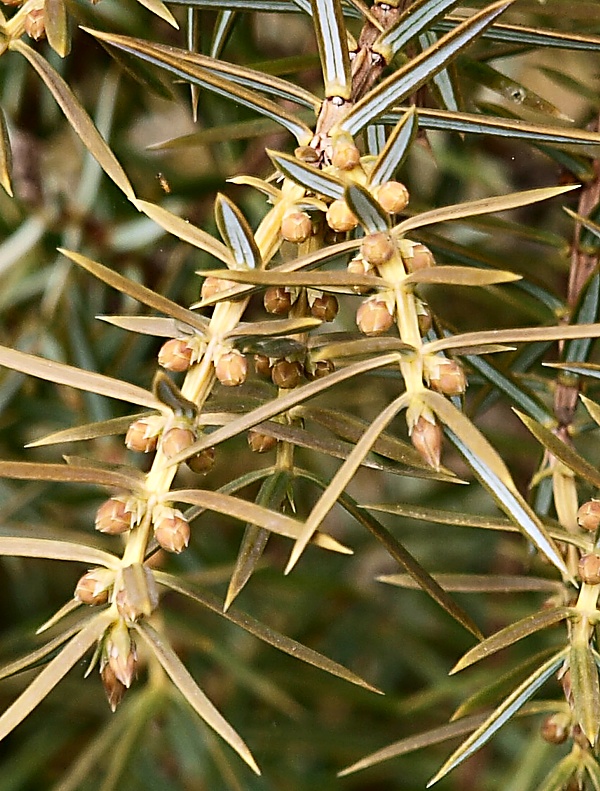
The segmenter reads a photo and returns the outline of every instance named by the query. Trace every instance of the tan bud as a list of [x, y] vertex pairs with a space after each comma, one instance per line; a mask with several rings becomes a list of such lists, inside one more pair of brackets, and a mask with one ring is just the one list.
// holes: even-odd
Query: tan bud
[[570, 729], [570, 717], [564, 713], [557, 713], [546, 718], [543, 722], [541, 728], [541, 736], [547, 742], [553, 744], [561, 744], [565, 742], [569, 735]]
[[222, 385], [232, 387], [240, 385], [246, 380], [248, 372], [248, 364], [244, 354], [234, 349], [221, 356], [216, 365], [215, 370], [217, 378]]
[[338, 300], [333, 294], [324, 294], [320, 297], [317, 297], [312, 303], [310, 308], [312, 316], [324, 322], [329, 322], [334, 320], [337, 315], [339, 308]]
[[366, 236], [362, 241], [360, 250], [362, 257], [373, 266], [379, 266], [386, 263], [392, 258], [396, 251], [396, 246], [390, 235], [384, 232], [378, 232]]
[[409, 194], [405, 185], [396, 181], [388, 181], [381, 185], [377, 192], [377, 199], [382, 208], [387, 212], [391, 214], [402, 212], [409, 202]]
[[299, 362], [295, 361], [292, 362], [282, 359], [275, 362], [272, 368], [272, 381], [278, 387], [284, 389], [292, 389], [298, 386], [301, 381], [303, 373], [303, 367]]
[[600, 500], [593, 499], [581, 505], [578, 511], [577, 516], [577, 520], [580, 527], [585, 530], [591, 532], [597, 531], [600, 524]]
[[158, 362], [165, 369], [176, 372], [182, 372], [188, 370], [191, 364], [193, 350], [188, 344], [187, 340], [182, 338], [175, 338], [165, 342], [159, 351], [158, 356]]
[[589, 553], [583, 555], [580, 559], [578, 569], [579, 575], [582, 581], [587, 584], [594, 585], [600, 584], [600, 555], [593, 553]]
[[156, 450], [159, 432], [156, 429], [155, 422], [144, 418], [140, 418], [131, 424], [126, 434], [125, 441], [126, 447], [133, 451], [148, 453]]
[[269, 436], [255, 430], [249, 430], [247, 437], [249, 446], [252, 451], [258, 453], [263, 453], [272, 450], [277, 444], [277, 438]]
[[189, 524], [180, 511], [176, 509], [164, 506], [156, 509], [153, 515], [154, 534], [157, 541], [161, 547], [167, 551], [175, 553], [180, 553], [188, 546], [191, 532]]
[[347, 205], [344, 200], [339, 199], [333, 201], [327, 209], [326, 220], [329, 227], [336, 232], [345, 232], [350, 231], [357, 227], [359, 221]]
[[450, 396], [455, 396], [463, 394], [466, 390], [467, 382], [464, 371], [460, 363], [455, 360], [441, 357], [428, 357], [426, 361], [425, 373], [430, 387], [437, 392]]
[[263, 298], [265, 310], [271, 314], [284, 315], [288, 313], [291, 308], [293, 303], [292, 294], [284, 287], [268, 287]]
[[442, 430], [437, 422], [432, 423], [421, 415], [417, 420], [412, 429], [410, 436], [412, 444], [426, 462], [435, 469], [439, 469], [441, 461], [441, 454], [443, 434]]
[[328, 375], [335, 371], [335, 365], [333, 361], [329, 359], [325, 359], [323, 360], [319, 360], [315, 362], [309, 362], [306, 367], [307, 376], [312, 379], [318, 379]]
[[214, 447], [208, 447], [186, 460], [187, 466], [194, 472], [198, 474], [207, 474], [213, 467], [215, 462], [216, 454]]
[[196, 438], [195, 434], [191, 429], [177, 426], [175, 426], [164, 433], [161, 443], [161, 449], [164, 455], [170, 459], [186, 449], [195, 442]]
[[256, 354], [254, 357], [255, 370], [257, 374], [265, 378], [271, 378], [271, 366], [269, 357], [265, 355], [260, 354]]
[[106, 662], [101, 669], [100, 673], [102, 682], [109, 705], [114, 714], [123, 697], [127, 688], [116, 676], [110, 665]]
[[394, 319], [385, 300], [377, 299], [370, 299], [363, 302], [359, 307], [356, 314], [356, 322], [359, 329], [362, 333], [371, 336], [379, 335], [386, 332], [392, 327]]
[[407, 240], [403, 240], [401, 247], [401, 255], [408, 272], [413, 272], [435, 266], [435, 260], [433, 255], [429, 249], [425, 245]]
[[310, 216], [305, 212], [292, 212], [286, 215], [282, 221], [281, 228], [281, 234], [284, 240], [292, 243], [299, 244], [305, 242], [312, 234], [312, 222]]
[[[348, 262], [347, 270], [349, 274], [370, 275], [374, 274], [374, 267], [359, 254]], [[353, 286], [352, 288], [355, 293], [360, 294], [368, 293], [370, 287], [358, 286]]]
[[104, 648], [105, 655], [103, 661], [109, 665], [115, 676], [125, 687], [129, 688], [135, 675], [137, 663], [137, 655], [134, 642], [131, 638], [129, 629], [123, 619], [119, 619], [109, 631]]
[[108, 600], [109, 591], [114, 582], [115, 575], [113, 571], [101, 568], [97, 568], [89, 571], [80, 578], [76, 586], [74, 596], [84, 604], [93, 605], [105, 604]]
[[101, 532], [113, 535], [117, 535], [126, 532], [132, 528], [134, 521], [134, 514], [121, 499], [115, 497], [109, 499], [101, 505], [96, 514], [95, 523], [95, 529]]
[[32, 9], [27, 15], [24, 22], [24, 28], [26, 33], [32, 38], [37, 41], [45, 37], [45, 12], [43, 8], [39, 9]]
[[360, 164], [360, 152], [353, 142], [349, 140], [339, 140], [334, 145], [332, 155], [332, 162], [333, 166], [342, 170], [352, 170]]
[[201, 300], [207, 300], [238, 285], [237, 283], [225, 279], [221, 279], [210, 276], [204, 280], [201, 289]]

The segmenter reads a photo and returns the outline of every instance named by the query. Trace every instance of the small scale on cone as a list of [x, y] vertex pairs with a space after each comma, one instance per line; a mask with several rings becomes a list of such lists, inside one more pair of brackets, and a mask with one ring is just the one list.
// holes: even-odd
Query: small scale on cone
[[339, 308], [338, 300], [333, 294], [323, 294], [322, 296], [315, 298], [310, 307], [311, 313], [312, 316], [324, 322], [330, 322], [334, 320], [337, 315]]
[[306, 370], [307, 376], [311, 379], [317, 379], [322, 378], [334, 372], [335, 370], [335, 363], [329, 359], [325, 359], [307, 363]]
[[149, 453], [156, 450], [158, 439], [158, 434], [154, 432], [154, 428], [150, 424], [148, 420], [144, 418], [140, 418], [130, 425], [125, 438], [125, 443], [128, 449], [138, 452]]
[[363, 334], [370, 336], [375, 336], [387, 332], [393, 325], [394, 319], [385, 300], [375, 298], [364, 301], [359, 307], [356, 314], [356, 322], [359, 329]]
[[388, 181], [381, 185], [377, 192], [377, 200], [383, 209], [390, 214], [395, 214], [403, 211], [408, 204], [409, 200], [409, 193], [405, 185], [396, 181]]
[[161, 445], [161, 449], [166, 458], [172, 458], [192, 445], [196, 439], [195, 433], [191, 429], [177, 426], [175, 426], [163, 434]]
[[40, 40], [46, 36], [45, 23], [45, 11], [42, 7], [41, 9], [32, 9], [27, 15], [24, 22], [24, 27], [25, 31], [30, 37], [36, 41]]
[[434, 424], [421, 415], [413, 427], [410, 436], [412, 444], [426, 462], [435, 469], [439, 469], [441, 462], [441, 454], [443, 434], [441, 427], [436, 421]]
[[107, 663], [102, 666], [100, 673], [102, 682], [105, 692], [106, 697], [113, 714], [122, 700], [127, 688], [117, 677], [110, 665]]
[[165, 550], [177, 554], [181, 553], [188, 545], [191, 533], [189, 524], [180, 511], [176, 509], [168, 507], [164, 507], [159, 513], [154, 521], [154, 535], [158, 543]]
[[263, 301], [265, 309], [268, 313], [276, 315], [286, 315], [290, 310], [293, 303], [292, 293], [284, 287], [277, 287], [273, 286], [266, 289]]
[[264, 378], [271, 379], [271, 371], [272, 367], [268, 356], [260, 354], [254, 354], [254, 360], [255, 370], [258, 375]]
[[234, 349], [222, 355], [216, 364], [215, 371], [217, 378], [222, 385], [229, 387], [239, 386], [245, 382], [248, 374], [248, 364], [244, 355], [236, 349]]
[[401, 247], [401, 255], [407, 270], [410, 273], [435, 266], [435, 259], [431, 251], [423, 244], [412, 242], [408, 240], [403, 240]]
[[596, 532], [600, 524], [600, 500], [592, 499], [581, 506], [578, 511], [577, 516], [577, 521], [580, 527], [585, 530], [591, 532]]
[[74, 595], [76, 599], [85, 604], [97, 606], [106, 603], [108, 600], [109, 591], [113, 584], [115, 573], [107, 569], [97, 568], [89, 571], [80, 578], [76, 586]]
[[333, 201], [328, 208], [326, 215], [326, 220], [328, 225], [333, 231], [341, 233], [350, 231], [357, 227], [358, 223], [358, 219], [347, 205], [344, 200], [339, 199]]
[[351, 140], [339, 140], [334, 144], [332, 156], [332, 163], [334, 167], [343, 170], [352, 170], [358, 166], [360, 162], [360, 151]]
[[296, 212], [286, 215], [282, 221], [280, 233], [283, 239], [291, 243], [300, 244], [308, 240], [312, 234], [312, 222], [309, 215], [305, 212]]
[[578, 572], [581, 580], [585, 583], [591, 585], [596, 585], [600, 584], [600, 555], [593, 553], [583, 554], [579, 562]]
[[272, 381], [278, 387], [284, 389], [292, 389], [298, 386], [301, 381], [303, 373], [303, 367], [298, 361], [290, 361], [282, 359], [275, 362], [272, 369]]
[[370, 234], [363, 239], [360, 250], [363, 258], [375, 267], [380, 266], [390, 261], [396, 251], [396, 247], [390, 235], [384, 232], [379, 232]]
[[167, 370], [175, 372], [184, 372], [190, 367], [193, 353], [193, 351], [188, 344], [187, 340], [182, 338], [174, 338], [165, 342], [159, 351], [158, 356], [158, 361], [161, 366]]
[[267, 452], [276, 447], [278, 440], [274, 437], [262, 433], [256, 430], [249, 430], [247, 437], [249, 446], [252, 451], [258, 453], [262, 453]]
[[133, 514], [122, 500], [117, 498], [110, 498], [101, 505], [96, 514], [95, 523], [95, 529], [106, 534], [115, 535], [121, 534], [130, 530], [133, 525]]
[[215, 448], [212, 446], [201, 451], [197, 454], [187, 459], [186, 463], [190, 470], [196, 473], [205, 475], [214, 467], [216, 455]]
[[431, 358], [426, 359], [427, 365], [426, 374], [429, 385], [431, 389], [444, 395], [451, 396], [456, 396], [461, 395], [465, 392], [467, 384], [466, 376], [462, 367], [456, 360], [440, 357]]
[[541, 735], [544, 740], [549, 743], [558, 745], [564, 743], [570, 734], [570, 717], [563, 713], [557, 713], [546, 718], [542, 724], [541, 729]]

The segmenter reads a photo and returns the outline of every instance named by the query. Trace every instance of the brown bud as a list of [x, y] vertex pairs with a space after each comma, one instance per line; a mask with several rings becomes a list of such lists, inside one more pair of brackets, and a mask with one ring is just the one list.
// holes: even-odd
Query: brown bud
[[45, 37], [45, 12], [43, 8], [39, 9], [34, 9], [27, 14], [24, 23], [25, 32], [32, 38], [37, 41]]
[[312, 222], [310, 216], [305, 212], [296, 212], [286, 215], [282, 221], [281, 228], [281, 235], [285, 241], [297, 244], [305, 242], [312, 234]]
[[412, 429], [410, 436], [412, 444], [426, 462], [435, 469], [439, 469], [441, 461], [441, 454], [443, 433], [441, 428], [437, 422], [432, 423], [421, 415]]
[[339, 199], [333, 201], [328, 208], [326, 215], [326, 220], [329, 227], [336, 232], [345, 232], [353, 230], [358, 224], [358, 220], [351, 210], [346, 204], [344, 200]]
[[[374, 274], [374, 267], [359, 254], [348, 262], [347, 270], [349, 274], [370, 275]], [[353, 286], [353, 291], [358, 294], [363, 294], [368, 293], [370, 287], [358, 286]]]
[[252, 451], [258, 453], [263, 453], [273, 449], [277, 444], [277, 438], [269, 436], [255, 430], [249, 430], [247, 437], [249, 446]]
[[182, 372], [188, 370], [191, 364], [193, 350], [188, 344], [187, 340], [182, 338], [175, 338], [165, 342], [159, 351], [158, 356], [158, 362], [165, 369], [176, 372]]
[[105, 655], [103, 659], [109, 665], [115, 676], [125, 687], [129, 688], [134, 677], [137, 664], [137, 655], [134, 642], [131, 638], [129, 630], [123, 619], [119, 619], [112, 627], [109, 632], [104, 647]]
[[334, 320], [337, 315], [339, 308], [338, 300], [333, 294], [324, 294], [320, 297], [317, 297], [312, 303], [310, 308], [312, 316], [324, 322], [329, 322]]
[[147, 453], [152, 452], [156, 449], [158, 440], [158, 433], [153, 421], [144, 418], [140, 418], [131, 424], [126, 434], [125, 441], [127, 448], [134, 451]]
[[387, 212], [391, 214], [395, 214], [401, 212], [407, 205], [409, 201], [409, 194], [407, 189], [404, 184], [396, 181], [388, 181], [381, 185], [377, 192], [377, 199], [382, 208]]
[[559, 713], [547, 717], [542, 724], [541, 729], [541, 736], [547, 742], [553, 744], [561, 744], [565, 742], [569, 735], [570, 725], [570, 720], [569, 716], [563, 713]]
[[328, 375], [335, 371], [335, 365], [333, 361], [329, 359], [320, 360], [307, 364], [306, 372], [310, 379], [318, 379]]
[[396, 251], [396, 247], [394, 242], [389, 234], [384, 232], [378, 232], [366, 236], [361, 243], [361, 254], [372, 266], [379, 266], [388, 262], [393, 256]]
[[182, 451], [186, 449], [195, 442], [196, 438], [195, 434], [191, 429], [178, 426], [177, 425], [165, 432], [162, 438], [161, 445], [161, 449], [166, 458], [172, 458]]
[[435, 260], [433, 255], [429, 249], [425, 245], [404, 240], [401, 246], [401, 255], [408, 272], [414, 272], [418, 270], [429, 268], [435, 266]]
[[440, 357], [430, 358], [426, 360], [427, 365], [426, 370], [426, 375], [430, 387], [437, 392], [450, 396], [456, 396], [464, 393], [467, 385], [466, 377], [463, 369], [459, 362], [454, 360]]
[[259, 354], [254, 355], [255, 370], [257, 374], [265, 378], [271, 378], [271, 366], [270, 361], [268, 356]]
[[288, 313], [291, 308], [293, 303], [292, 294], [284, 287], [269, 287], [265, 292], [263, 301], [265, 309], [269, 313], [279, 315], [284, 315]]
[[154, 525], [154, 534], [157, 541], [162, 548], [169, 552], [178, 553], [182, 552], [188, 545], [190, 537], [190, 525], [179, 510], [165, 506], [155, 510], [153, 517]]
[[187, 466], [194, 472], [198, 474], [207, 474], [214, 466], [216, 454], [214, 447], [209, 447], [186, 460]]
[[589, 553], [583, 555], [580, 559], [578, 569], [579, 575], [582, 581], [587, 584], [594, 585], [600, 584], [600, 555], [593, 553]]
[[18, 6], [23, 4], [24, 0], [2, 0], [3, 4], [9, 6]]
[[114, 572], [107, 569], [97, 568], [89, 571], [80, 578], [75, 589], [74, 597], [85, 604], [92, 605], [99, 605], [107, 602], [109, 591], [114, 582]]
[[592, 499], [581, 506], [578, 511], [577, 516], [577, 520], [580, 527], [586, 531], [595, 532], [600, 525], [600, 500]]
[[218, 379], [222, 385], [230, 387], [241, 385], [246, 380], [248, 372], [248, 364], [244, 354], [234, 349], [221, 356], [216, 365], [215, 372]]
[[291, 362], [285, 359], [282, 359], [275, 362], [272, 369], [272, 381], [277, 387], [285, 389], [292, 389], [298, 386], [301, 381], [303, 373], [303, 367], [299, 362], [295, 361]]
[[358, 166], [360, 162], [360, 152], [354, 143], [350, 140], [339, 140], [334, 144], [332, 156], [332, 164], [337, 168], [344, 170], [351, 170]]
[[114, 714], [123, 697], [127, 688], [116, 676], [110, 665], [106, 662], [100, 672], [102, 682], [109, 705]]
[[[591, 746], [587, 737], [584, 733], [579, 723], [573, 726], [571, 733], [573, 740], [577, 743], [580, 748], [586, 752], [589, 752]], [[565, 789], [565, 791], [581, 791], [581, 786], [578, 782], [577, 785], [568, 785]]]
[[205, 448], [194, 456], [192, 456], [185, 462], [192, 472], [198, 473], [198, 475], [206, 475], [206, 473], [210, 472], [215, 465], [215, 448]]
[[122, 500], [115, 497], [104, 502], [97, 511], [95, 521], [95, 529], [101, 532], [113, 535], [121, 534], [131, 529], [133, 525], [134, 515]]
[[238, 285], [237, 283], [225, 279], [221, 279], [210, 276], [204, 280], [201, 289], [201, 300], [207, 300]]
[[359, 329], [362, 333], [371, 336], [378, 335], [386, 332], [393, 326], [393, 316], [390, 312], [387, 302], [377, 298], [364, 301], [359, 307], [356, 314], [356, 322]]

